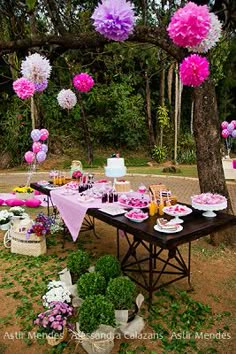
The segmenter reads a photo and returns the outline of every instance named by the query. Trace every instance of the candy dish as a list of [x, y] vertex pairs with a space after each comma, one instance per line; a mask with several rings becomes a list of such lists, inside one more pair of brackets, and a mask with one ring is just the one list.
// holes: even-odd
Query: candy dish
[[181, 218], [180, 220], [180, 216], [185, 216], [191, 213], [192, 213], [192, 209], [184, 205], [178, 204], [177, 204], [173, 206], [168, 206], [163, 208], [164, 213], [171, 216], [174, 216], [174, 220], [173, 218], [169, 223], [174, 224], [180, 224], [184, 222]]
[[123, 195], [118, 199], [118, 203], [123, 207], [132, 208], [137, 208], [141, 209], [144, 208], [148, 208], [149, 206], [149, 200], [145, 199], [136, 198], [132, 197], [124, 197]]
[[143, 212], [142, 210], [138, 209], [134, 209], [132, 210], [131, 210], [124, 215], [125, 217], [131, 221], [138, 223], [140, 223], [149, 218], [148, 214]]

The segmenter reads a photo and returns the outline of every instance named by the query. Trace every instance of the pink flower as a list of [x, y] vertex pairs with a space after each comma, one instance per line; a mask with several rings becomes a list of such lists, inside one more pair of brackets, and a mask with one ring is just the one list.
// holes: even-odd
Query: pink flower
[[21, 78], [14, 81], [13, 86], [13, 88], [19, 98], [23, 99], [27, 99], [33, 96], [33, 95], [35, 91], [35, 87], [33, 83], [27, 79], [25, 78]]
[[194, 46], [198, 45], [207, 35], [210, 29], [211, 21], [209, 11], [206, 5], [202, 6], [199, 6], [191, 2], [189, 2], [182, 8], [176, 11], [172, 17], [169, 25], [167, 29], [168, 33], [170, 37], [176, 45], [183, 47]]
[[193, 54], [188, 57], [185, 58], [180, 65], [180, 78], [183, 84], [183, 85], [196, 87], [200, 85], [209, 75], [209, 63], [207, 59], [206, 58], [196, 54]]
[[75, 75], [73, 79], [73, 84], [76, 89], [81, 92], [87, 92], [92, 88], [94, 84], [94, 80], [93, 79], [89, 74], [85, 73], [81, 73], [76, 75]]

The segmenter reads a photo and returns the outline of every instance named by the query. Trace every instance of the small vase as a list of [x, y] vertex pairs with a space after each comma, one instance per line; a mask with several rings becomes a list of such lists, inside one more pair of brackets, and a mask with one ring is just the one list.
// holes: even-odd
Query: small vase
[[47, 335], [47, 341], [50, 346], [55, 346], [59, 344], [64, 341], [67, 337], [68, 333], [67, 327], [64, 327], [63, 332], [62, 332], [56, 336], [57, 335], [49, 336], [51, 335]]
[[0, 225], [0, 229], [3, 230], [9, 230], [11, 225], [11, 224], [9, 221], [8, 223], [2, 224]]

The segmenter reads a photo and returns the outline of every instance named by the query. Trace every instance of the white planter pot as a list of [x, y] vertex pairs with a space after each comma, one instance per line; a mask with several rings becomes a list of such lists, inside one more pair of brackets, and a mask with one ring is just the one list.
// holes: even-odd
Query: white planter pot
[[32, 193], [20, 193], [16, 192], [16, 194], [15, 194], [17, 199], [24, 200], [30, 199], [33, 198], [34, 194]]
[[1, 230], [6, 230], [10, 229], [11, 225], [11, 222], [7, 222], [9, 223], [1, 224], [0, 227]]

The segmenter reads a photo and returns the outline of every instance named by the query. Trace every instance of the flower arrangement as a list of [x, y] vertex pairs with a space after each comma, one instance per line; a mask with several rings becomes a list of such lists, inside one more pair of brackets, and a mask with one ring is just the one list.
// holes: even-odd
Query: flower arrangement
[[53, 222], [52, 218], [47, 216], [42, 213], [39, 213], [36, 218], [34, 223], [33, 224], [30, 229], [27, 230], [26, 237], [29, 238], [31, 233], [33, 233], [40, 237], [41, 236], [45, 236], [50, 233], [50, 229]]
[[94, 20], [94, 24], [95, 28], [100, 34], [109, 39], [116, 41], [123, 41], [127, 39], [129, 35], [133, 32], [134, 24], [134, 13], [133, 6], [130, 1], [122, 0], [103, 0], [96, 8], [91, 18]]
[[72, 178], [75, 179], [80, 179], [82, 176], [83, 175], [81, 171], [77, 170], [72, 173]]
[[199, 44], [207, 35], [209, 31], [211, 22], [208, 8], [206, 5], [202, 6], [198, 6], [192, 2], [189, 2], [182, 8], [176, 11], [172, 17], [169, 25], [167, 29], [169, 36], [173, 41], [177, 45], [182, 47], [195, 46]]
[[58, 104], [64, 109], [69, 109], [73, 108], [76, 104], [77, 103], [77, 99], [75, 94], [72, 90], [68, 89], [62, 89], [59, 93], [57, 97]]
[[66, 288], [64, 283], [60, 281], [50, 281], [47, 287], [48, 288], [48, 292], [42, 297], [43, 301], [43, 306], [50, 308], [52, 302], [53, 303], [55, 301], [63, 303], [70, 303], [71, 301], [71, 295], [70, 291]]
[[0, 213], [0, 225], [2, 225], [6, 224], [10, 222], [13, 215], [14, 215], [13, 213], [6, 210], [1, 210]]
[[209, 75], [209, 63], [207, 59], [197, 54], [192, 54], [184, 59], [180, 65], [180, 78], [184, 86], [185, 85], [195, 87], [199, 86]]
[[81, 92], [88, 92], [94, 85], [94, 81], [92, 77], [89, 74], [85, 73], [82, 73], [75, 75], [73, 79], [73, 84], [76, 89]]
[[18, 193], [33, 193], [34, 191], [31, 187], [23, 186], [17, 186], [19, 187], [15, 187], [13, 190], [13, 192]]
[[8, 210], [13, 213], [14, 216], [22, 216], [24, 214], [25, 210], [25, 209], [19, 206], [14, 206], [16, 207], [12, 207]]
[[39, 314], [34, 322], [34, 324], [38, 325], [42, 328], [43, 332], [53, 335], [62, 333], [64, 329], [68, 324], [68, 317], [72, 316], [73, 314], [73, 308], [67, 304], [59, 301], [53, 301], [50, 305], [50, 309], [46, 311]]

